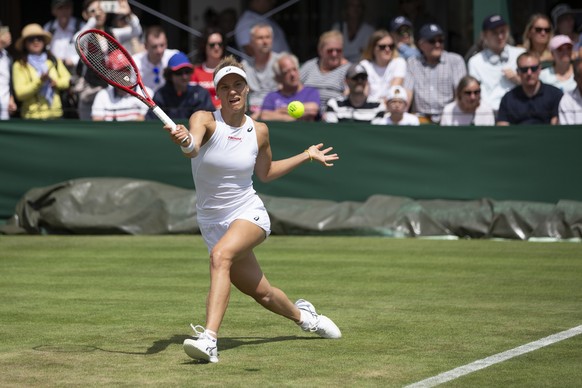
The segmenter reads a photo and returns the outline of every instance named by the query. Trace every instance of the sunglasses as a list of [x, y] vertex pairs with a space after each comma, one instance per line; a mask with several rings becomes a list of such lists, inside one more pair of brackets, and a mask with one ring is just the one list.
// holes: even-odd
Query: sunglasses
[[436, 43], [440, 43], [438, 44], [443, 45], [444, 41], [444, 39], [440, 38], [442, 39], [432, 39], [428, 40], [428, 43], [432, 44], [430, 45], [435, 45]]
[[160, 69], [158, 67], [154, 67], [152, 70], [155, 75], [154, 82], [155, 84], [159, 84], [161, 82], [160, 75]]
[[351, 80], [356, 81], [367, 81], [368, 77], [366, 75], [360, 74], [361, 75], [357, 75], [351, 78]]
[[393, 51], [395, 47], [395, 44], [378, 44], [376, 47], [383, 51], [387, 49], [388, 48], [391, 50], [389, 51]]
[[549, 34], [551, 32], [551, 28], [533, 27], [534, 31], [539, 34], [543, 32], [547, 34]]
[[41, 36], [33, 36], [26, 38], [27, 43], [28, 42], [39, 41], [44, 41], [44, 38]]
[[186, 69], [181, 69], [177, 71], [173, 72], [173, 75], [179, 76], [190, 75], [194, 72], [193, 71], [192, 69], [184, 68]]
[[207, 44], [209, 48], [222, 47], [223, 45], [223, 43], [221, 42], [208, 42]]
[[464, 94], [468, 96], [473, 95], [479, 96], [481, 94], [481, 90], [479, 89], [475, 90], [467, 90], [463, 92]]
[[339, 54], [340, 54], [344, 51], [343, 50], [342, 48], [328, 48], [326, 51], [327, 54], [333, 54], [335, 52]]
[[519, 67], [517, 68], [518, 72], [524, 74], [528, 73], [529, 69], [533, 73], [537, 72], [540, 68], [540, 67], [539, 63], [538, 65], [530, 66], [525, 66]]

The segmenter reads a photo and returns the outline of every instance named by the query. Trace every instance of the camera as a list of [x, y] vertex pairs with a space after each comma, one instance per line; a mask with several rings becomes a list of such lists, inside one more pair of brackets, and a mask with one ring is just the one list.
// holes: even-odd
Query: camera
[[115, 14], [119, 12], [119, 5], [118, 1], [101, 1], [100, 4], [102, 10], [106, 13], [111, 13]]

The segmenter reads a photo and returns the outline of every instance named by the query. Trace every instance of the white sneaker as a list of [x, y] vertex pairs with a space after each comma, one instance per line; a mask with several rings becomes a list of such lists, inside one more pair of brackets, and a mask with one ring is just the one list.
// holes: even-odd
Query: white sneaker
[[301, 310], [306, 312], [311, 316], [311, 320], [306, 320], [299, 325], [303, 331], [315, 333], [324, 338], [333, 339], [337, 339], [341, 338], [341, 331], [333, 321], [324, 315], [317, 314], [317, 313], [313, 305], [309, 302], [300, 298], [294, 304]]
[[195, 333], [192, 339], [186, 339], [183, 343], [184, 350], [188, 356], [194, 359], [203, 360], [213, 363], [218, 363], [217, 340], [210, 335], [206, 333], [205, 328], [199, 325], [195, 326], [191, 324], [191, 326]]

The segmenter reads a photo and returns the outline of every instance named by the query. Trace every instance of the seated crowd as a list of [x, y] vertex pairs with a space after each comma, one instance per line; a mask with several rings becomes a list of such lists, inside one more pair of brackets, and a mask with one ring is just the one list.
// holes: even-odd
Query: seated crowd
[[[439, 125], [443, 126], [539, 124], [582, 124], [582, 63], [579, 57], [581, 39], [575, 25], [574, 11], [566, 3], [555, 6], [550, 16], [539, 13], [531, 15], [523, 33], [523, 44], [513, 46], [508, 23], [501, 15], [489, 15], [481, 23], [481, 39], [465, 57], [447, 50], [445, 29], [434, 23], [425, 23], [413, 33], [415, 25], [404, 15], [395, 16], [386, 28], [376, 28], [363, 21], [363, 1], [347, 0], [343, 20], [321, 34], [317, 43], [317, 55], [301, 64], [290, 50], [283, 29], [271, 18], [261, 16], [272, 9], [273, 2], [249, 1], [248, 8], [237, 21], [230, 13], [209, 21], [198, 42], [193, 62], [185, 52], [169, 48], [165, 30], [158, 24], [144, 28], [126, 0], [117, 0], [117, 9], [104, 11], [101, 0], [83, 0], [82, 19], [73, 17], [73, 0], [51, 0], [52, 19], [43, 25], [35, 23], [25, 25], [14, 45], [15, 59], [5, 49], [12, 44], [11, 31], [0, 23], [0, 120], [16, 116], [26, 119], [74, 118], [98, 121], [137, 121], [157, 118], [140, 101], [108, 85], [80, 61], [73, 44], [78, 34], [89, 29], [101, 29], [118, 39], [131, 54], [154, 101], [172, 118], [186, 119], [197, 110], [212, 110], [220, 108], [213, 82], [213, 70], [229, 50], [240, 58], [246, 72], [249, 86], [248, 114], [257, 120], [282, 121], [360, 122], [381, 125]], [[294, 100], [304, 102], [305, 114], [297, 119], [287, 114], [287, 105]]]

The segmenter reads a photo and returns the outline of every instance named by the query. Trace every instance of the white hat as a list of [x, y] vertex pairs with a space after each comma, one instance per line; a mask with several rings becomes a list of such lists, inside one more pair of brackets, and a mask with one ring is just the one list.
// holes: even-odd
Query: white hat
[[408, 100], [406, 91], [402, 86], [396, 85], [389, 88], [387, 99], [389, 101], [396, 99], [399, 99], [405, 102], [409, 101]]

